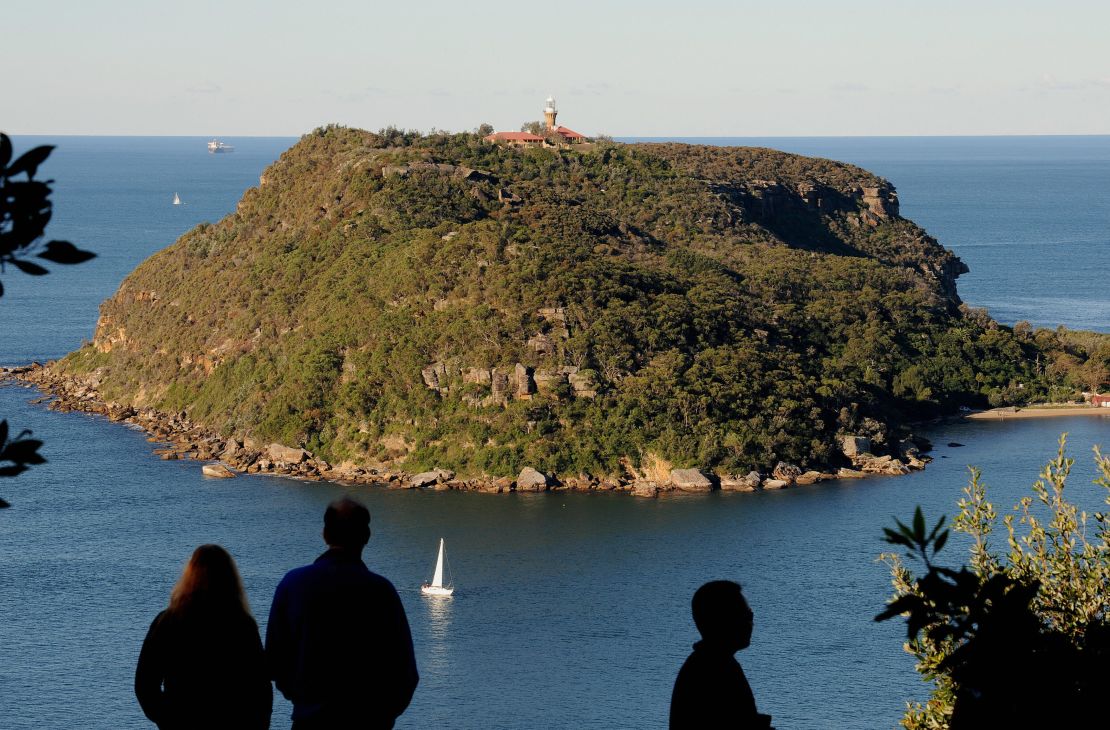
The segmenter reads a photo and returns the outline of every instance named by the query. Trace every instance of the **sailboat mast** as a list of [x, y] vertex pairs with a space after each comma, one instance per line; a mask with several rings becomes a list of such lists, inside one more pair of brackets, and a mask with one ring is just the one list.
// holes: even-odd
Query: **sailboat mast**
[[443, 587], [444, 551], [444, 539], [441, 538], [436, 566], [434, 576], [431, 585], [434, 587]]

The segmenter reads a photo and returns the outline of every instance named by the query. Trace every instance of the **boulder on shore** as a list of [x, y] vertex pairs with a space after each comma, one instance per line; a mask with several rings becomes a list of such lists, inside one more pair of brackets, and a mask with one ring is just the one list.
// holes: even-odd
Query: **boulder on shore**
[[276, 443], [272, 443], [267, 447], [267, 451], [271, 460], [276, 463], [298, 464], [308, 459], [309, 455], [305, 449], [289, 447]]
[[885, 455], [877, 457], [869, 455], [861, 455], [853, 459], [853, 466], [860, 470], [871, 474], [894, 475], [900, 475], [908, 473], [910, 469], [905, 463], [889, 455]]
[[709, 478], [698, 469], [675, 469], [670, 472], [670, 478], [671, 482], [678, 490], [688, 492], [708, 492], [712, 490], [713, 484]]
[[772, 477], [776, 480], [780, 480], [785, 482], [789, 485], [793, 485], [802, 473], [801, 468], [795, 465], [779, 461], [772, 473]]
[[751, 471], [746, 475], [742, 476], [736, 475], [727, 476], [721, 478], [720, 485], [722, 491], [728, 491], [749, 492], [754, 491], [760, 487], [762, 479], [759, 473], [755, 471]]
[[852, 435], [847, 435], [842, 437], [841, 442], [841, 450], [844, 455], [850, 458], [861, 454], [870, 453], [872, 446], [869, 438]]
[[791, 484], [785, 480], [779, 479], [765, 479], [762, 483], [763, 490], [773, 490], [782, 489], [787, 487]]
[[494, 494], [509, 490], [509, 485], [505, 484], [503, 479], [497, 480], [479, 480], [476, 484], [472, 491]]
[[516, 491], [539, 492], [546, 491], [550, 485], [549, 477], [531, 467], [524, 467], [516, 479]]
[[658, 484], [652, 481], [646, 480], [637, 480], [632, 484], [631, 493], [632, 496], [649, 498], [656, 498], [660, 490]]
[[202, 474], [207, 477], [216, 478], [234, 478], [237, 474], [222, 464], [207, 464], [202, 466]]
[[454, 473], [443, 469], [437, 468], [432, 470], [413, 475], [407, 480], [407, 486], [414, 488], [420, 488], [445, 482], [455, 477]]

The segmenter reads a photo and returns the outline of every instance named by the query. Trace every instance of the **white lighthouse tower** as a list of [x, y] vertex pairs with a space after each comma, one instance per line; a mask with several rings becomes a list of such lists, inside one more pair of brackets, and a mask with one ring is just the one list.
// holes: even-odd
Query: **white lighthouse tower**
[[553, 96], [549, 96], [546, 101], [543, 111], [547, 130], [552, 132], [556, 127], [556, 118], [557, 112], [555, 100]]

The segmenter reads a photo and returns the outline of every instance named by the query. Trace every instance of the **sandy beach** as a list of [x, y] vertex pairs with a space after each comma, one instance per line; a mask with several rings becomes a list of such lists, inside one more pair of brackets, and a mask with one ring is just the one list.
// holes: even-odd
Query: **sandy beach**
[[1037, 418], [1084, 415], [1099, 415], [1110, 418], [1110, 408], [1091, 406], [1064, 406], [1062, 407], [1031, 407], [1019, 409], [1011, 408], [1000, 408], [968, 414], [966, 418], [974, 420], [999, 420]]

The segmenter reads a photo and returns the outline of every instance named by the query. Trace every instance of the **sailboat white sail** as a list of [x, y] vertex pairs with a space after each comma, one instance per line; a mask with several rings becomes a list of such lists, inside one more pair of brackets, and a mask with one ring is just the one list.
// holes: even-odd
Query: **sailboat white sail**
[[424, 595], [435, 596], [451, 596], [454, 589], [452, 585], [444, 586], [445, 542], [441, 537], [435, 570], [432, 582], [421, 585], [421, 591]]
[[182, 203], [178, 193], [175, 192], [173, 200], [173, 205], [181, 205]]

